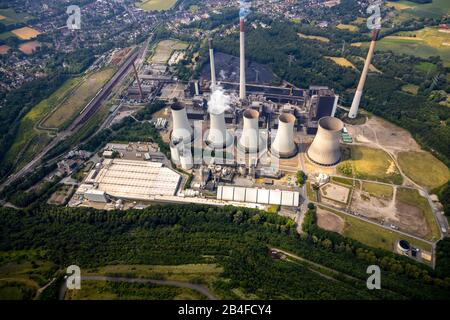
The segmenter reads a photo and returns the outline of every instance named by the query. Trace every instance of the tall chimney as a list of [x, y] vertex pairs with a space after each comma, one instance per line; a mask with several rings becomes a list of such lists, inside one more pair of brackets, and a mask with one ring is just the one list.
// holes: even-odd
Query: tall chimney
[[135, 75], [135, 76], [137, 83], [140, 94], [141, 99], [144, 100], [144, 96], [141, 85], [137, 70], [134, 61], [133, 63], [133, 68]]
[[240, 19], [240, 99], [245, 101], [246, 97], [246, 73], [245, 66], [246, 68], [245, 61], [245, 24], [244, 19], [242, 16]]
[[214, 90], [216, 86], [216, 77], [215, 62], [214, 55], [213, 40], [211, 39], [209, 39], [209, 52], [210, 56], [211, 74], [211, 91], [215, 91]]
[[360, 79], [353, 101], [349, 112], [348, 117], [352, 119], [356, 118], [358, 113], [360, 102], [365, 84], [370, 65], [371, 65], [371, 61], [373, 57], [375, 47], [379, 32], [379, 29], [375, 29], [372, 34], [372, 38], [369, 49], [368, 53]]

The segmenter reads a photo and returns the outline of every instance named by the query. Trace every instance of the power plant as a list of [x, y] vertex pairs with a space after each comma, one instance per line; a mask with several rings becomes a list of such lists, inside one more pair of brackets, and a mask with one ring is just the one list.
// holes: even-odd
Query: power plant
[[294, 140], [294, 125], [297, 119], [292, 114], [284, 113], [279, 116], [278, 120], [279, 122], [278, 126], [278, 130], [274, 141], [271, 146], [271, 153], [275, 156], [281, 158], [291, 158], [297, 154], [297, 147]]
[[210, 126], [208, 135], [206, 141], [207, 145], [214, 149], [225, 149], [231, 145], [234, 140], [233, 138], [226, 128], [224, 112], [216, 114], [217, 113], [210, 113]]
[[248, 109], [243, 112], [243, 116], [244, 122], [242, 133], [238, 143], [238, 148], [242, 151], [246, 153], [255, 154], [263, 150], [264, 146], [264, 141], [260, 134], [259, 129], [259, 112], [252, 109]]
[[210, 65], [211, 69], [211, 91], [215, 91], [213, 90], [215, 89], [217, 84], [216, 79], [215, 61], [214, 56], [213, 40], [211, 39], [208, 40], [209, 46]]
[[245, 100], [246, 98], [246, 71], [245, 50], [245, 21], [244, 17], [241, 17], [240, 20], [240, 85], [239, 96], [241, 100]]
[[349, 118], [353, 119], [357, 117], [358, 112], [362, 95], [367, 77], [373, 56], [375, 48], [379, 33], [379, 29], [375, 29], [372, 34], [372, 38], [362, 73], [359, 82], [348, 116]]
[[338, 163], [341, 159], [340, 141], [341, 137], [341, 133], [344, 127], [343, 121], [333, 117], [324, 117], [319, 120], [318, 130], [313, 142], [309, 148], [307, 154], [308, 158], [315, 163], [324, 166], [332, 166]]
[[186, 143], [192, 142], [193, 138], [193, 130], [190, 124], [187, 116], [186, 109], [181, 103], [173, 103], [171, 107], [173, 127], [171, 138], [173, 140], [181, 140]]

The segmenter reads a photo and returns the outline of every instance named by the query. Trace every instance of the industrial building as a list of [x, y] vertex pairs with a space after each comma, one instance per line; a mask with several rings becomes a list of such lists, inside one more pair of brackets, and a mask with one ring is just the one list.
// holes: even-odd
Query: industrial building
[[88, 174], [88, 178], [83, 185], [81, 185], [76, 194], [84, 196], [85, 199], [96, 202], [107, 202], [107, 198], [111, 197], [119, 199], [138, 200], [150, 201], [155, 196], [172, 196], [176, 195], [181, 181], [181, 175], [168, 167], [164, 167], [162, 163], [132, 160], [114, 159], [105, 159], [101, 165], [96, 167]]
[[276, 205], [296, 207], [299, 207], [300, 196], [299, 192], [293, 191], [287, 191], [258, 188], [251, 188], [231, 186], [219, 186], [217, 193], [217, 200], [237, 202], [242, 202], [267, 205]]

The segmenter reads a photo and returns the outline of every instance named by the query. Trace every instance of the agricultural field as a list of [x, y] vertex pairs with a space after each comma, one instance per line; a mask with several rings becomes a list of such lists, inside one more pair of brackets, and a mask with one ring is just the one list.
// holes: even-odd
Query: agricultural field
[[405, 13], [419, 17], [430, 18], [434, 18], [450, 14], [450, 3], [446, 0], [433, 0], [431, 3], [421, 4], [403, 0], [399, 1], [393, 2], [389, 1], [387, 4], [395, 8], [403, 13]]
[[140, 8], [147, 11], [163, 11], [171, 9], [175, 4], [176, 4], [177, 0], [144, 0], [139, 3], [136, 5]]
[[0, 55], [7, 54], [11, 48], [10, 46], [4, 45], [0, 45]]
[[326, 56], [325, 58], [332, 61], [338, 65], [345, 68], [351, 68], [356, 70], [357, 69], [354, 64], [350, 62], [350, 61], [343, 57], [330, 57]]
[[174, 51], [181, 50], [186, 50], [189, 44], [175, 40], [164, 40], [160, 42], [159, 42], [149, 60], [150, 63], [162, 64], [166, 64], [172, 55]]
[[340, 233], [345, 236], [353, 239], [372, 247], [384, 249], [389, 251], [393, 251], [395, 244], [402, 239], [406, 240], [413, 245], [423, 250], [430, 251], [432, 249], [431, 245], [427, 243], [408, 236], [401, 235], [393, 230], [389, 230], [382, 227], [345, 214], [338, 211], [322, 208], [321, 208], [319, 204], [318, 209], [323, 215], [335, 215], [345, 222], [342, 230]]
[[432, 189], [440, 186], [446, 183], [450, 178], [450, 171], [447, 166], [428, 152], [402, 152], [398, 154], [398, 162], [403, 172], [416, 183], [429, 189]]
[[347, 30], [352, 32], [356, 32], [360, 29], [357, 26], [349, 24], [341, 24], [341, 23], [337, 25], [336, 28], [342, 30]]
[[311, 40], [315, 40], [327, 43], [331, 40], [325, 37], [320, 36], [308, 35], [300, 33], [298, 33], [299, 37]]
[[26, 22], [34, 17], [26, 13], [19, 13], [10, 8], [6, 8], [8, 9], [0, 9], [0, 21], [2, 24], [9, 25], [17, 23], [21, 23]]
[[20, 45], [19, 48], [19, 50], [25, 54], [29, 55], [33, 54], [33, 53], [37, 48], [41, 46], [41, 44], [37, 41], [31, 41]]
[[23, 40], [29, 40], [35, 38], [42, 33], [32, 28], [28, 27], [24, 27], [22, 28], [16, 29], [11, 31], [12, 33], [20, 39]]
[[89, 74], [53, 112], [43, 121], [42, 126], [47, 129], [60, 129], [63, 127], [81, 111], [115, 73], [116, 69], [111, 67], [109, 67], [97, 72]]
[[407, 85], [403, 85], [401, 89], [402, 91], [408, 93], [412, 95], [417, 95], [419, 88], [419, 86], [412, 84], [405, 84]]
[[[344, 160], [337, 168], [339, 172], [347, 176], [354, 174], [356, 178], [398, 184], [402, 184], [402, 178], [399, 171], [394, 162], [386, 152], [380, 149], [376, 149], [363, 146], [351, 146], [349, 150], [350, 152], [350, 159]], [[352, 174], [349, 174], [346, 169], [351, 168]]]
[[[392, 51], [401, 54], [407, 54], [423, 58], [427, 58], [433, 56], [440, 56], [444, 62], [445, 67], [450, 66], [450, 33], [441, 32], [438, 28], [432, 27], [428, 27], [415, 31], [410, 31], [400, 32], [393, 35], [385, 37], [378, 41], [376, 50], [385, 51]], [[370, 43], [353, 43], [354, 46], [363, 46], [367, 47]]]

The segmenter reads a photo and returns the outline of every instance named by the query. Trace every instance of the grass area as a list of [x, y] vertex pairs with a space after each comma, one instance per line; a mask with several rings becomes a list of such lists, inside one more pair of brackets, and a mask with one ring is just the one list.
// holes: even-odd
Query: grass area
[[[449, 33], [440, 32], [438, 27], [427, 27], [419, 30], [400, 32], [393, 35], [385, 37], [378, 41], [377, 46], [377, 50], [386, 51], [391, 50], [397, 53], [411, 55], [423, 58], [427, 58], [433, 56], [440, 56], [444, 62], [445, 67], [450, 66], [450, 60]], [[359, 46], [368, 46], [370, 43], [363, 43]], [[358, 46], [355, 42], [353, 45]]]
[[415, 65], [415, 68], [425, 74], [434, 74], [437, 72], [438, 68], [435, 64], [428, 62], [420, 62], [419, 64]]
[[412, 8], [413, 8], [418, 4], [416, 4], [412, 2], [402, 1], [397, 1], [395, 2], [391, 1], [387, 1], [386, 5], [389, 7], [392, 7], [398, 10], [402, 10]]
[[[397, 2], [397, 4], [403, 6], [402, 12], [417, 16], [417, 17], [432, 18], [438, 18], [450, 14], [450, 2], [447, 0], [434, 0], [430, 3], [422, 4], [418, 4], [413, 2], [401, 0]], [[408, 6], [408, 8], [405, 7]]]
[[85, 275], [98, 275], [121, 276], [141, 278], [170, 280], [177, 281], [201, 283], [208, 284], [215, 280], [223, 271], [221, 266], [214, 264], [186, 264], [184, 265], [113, 265], [87, 270]]
[[80, 290], [69, 291], [66, 293], [65, 300], [201, 300], [206, 299], [207, 298], [192, 289], [150, 284], [128, 283], [122, 283], [102, 281], [84, 281]]
[[335, 183], [336, 183], [348, 186], [353, 186], [353, 179], [346, 178], [340, 177], [331, 177], [331, 181]]
[[3, 18], [0, 20], [2, 24], [8, 25], [17, 23], [21, 23], [26, 22], [34, 17], [30, 15], [27, 13], [23, 13], [17, 12], [13, 9], [11, 8], [7, 8], [5, 9], [0, 9], [0, 14]]
[[[344, 175], [349, 176], [353, 175], [357, 178], [397, 184], [401, 184], [403, 179], [399, 172], [399, 171], [394, 162], [387, 153], [380, 149], [376, 149], [363, 146], [350, 146], [350, 159], [344, 161], [337, 166], [338, 171]], [[344, 169], [348, 169], [350, 166], [353, 169], [351, 174]]]
[[8, 299], [29, 299], [33, 298], [38, 288], [43, 286], [50, 281], [57, 268], [53, 263], [45, 260], [45, 252], [37, 250], [19, 250], [15, 251], [0, 251], [0, 300]]
[[164, 40], [160, 42], [159, 42], [154, 50], [153, 54], [148, 61], [151, 63], [156, 63], [165, 64], [170, 58], [175, 50], [186, 50], [188, 46], [188, 44], [180, 41], [174, 40]]
[[347, 68], [351, 68], [356, 69], [355, 65], [345, 58], [343, 57], [331, 57], [327, 56], [324, 58], [331, 60], [340, 66]]
[[278, 213], [279, 209], [280, 211], [280, 206], [278, 205], [271, 205], [267, 208], [267, 212], [275, 214]]
[[308, 35], [300, 33], [298, 33], [299, 37], [311, 40], [315, 40], [327, 43], [331, 40], [325, 37], [320, 36]]
[[403, 85], [401, 89], [402, 91], [413, 95], [417, 95], [419, 88], [419, 86], [412, 84], [405, 84], [407, 85]]
[[392, 199], [393, 195], [393, 191], [394, 191], [392, 186], [381, 184], [375, 183], [363, 182], [363, 183], [362, 187], [363, 191], [367, 192], [371, 195], [380, 198], [385, 198]]
[[398, 162], [403, 172], [411, 179], [418, 184], [431, 189], [438, 187], [446, 183], [450, 178], [450, 171], [448, 167], [428, 152], [402, 152], [398, 154]]
[[138, 7], [144, 10], [149, 11], [162, 11], [171, 9], [175, 4], [176, 4], [177, 0], [142, 0], [138, 5]]
[[316, 193], [312, 188], [312, 186], [310, 182], [307, 182], [306, 185], [306, 190], [308, 199], [311, 201], [317, 202], [317, 198]]
[[418, 208], [422, 211], [428, 225], [431, 231], [431, 236], [429, 240], [437, 240], [440, 238], [440, 234], [439, 227], [436, 222], [431, 208], [429, 204], [427, 199], [421, 196], [418, 190], [414, 189], [404, 188], [399, 188], [397, 191], [397, 200], [403, 203], [409, 204]]
[[431, 246], [427, 243], [398, 233], [393, 230], [389, 230], [377, 225], [366, 222], [362, 220], [331, 209], [321, 207], [322, 209], [333, 213], [342, 218], [345, 222], [343, 233], [344, 236], [354, 239], [369, 246], [384, 249], [392, 252], [397, 241], [402, 239], [406, 240], [415, 246], [423, 250], [431, 251]]
[[341, 24], [341, 23], [337, 25], [336, 28], [342, 30], [347, 30], [353, 32], [355, 32], [359, 30], [359, 28], [357, 26], [349, 24]]
[[22, 119], [19, 128], [18, 133], [15, 138], [14, 143], [8, 151], [6, 157], [7, 161], [14, 163], [18, 159], [17, 168], [19, 168], [27, 163], [48, 144], [51, 139], [47, 132], [38, 131], [34, 129], [38, 124], [47, 114], [61, 103], [65, 97], [69, 95], [82, 79], [81, 77], [69, 79], [47, 99], [43, 100], [29, 111]]
[[111, 67], [89, 74], [69, 96], [58, 106], [56, 110], [52, 112], [50, 116], [43, 122], [42, 127], [50, 129], [59, 129], [64, 127], [72, 119], [89, 103], [108, 80], [112, 77], [116, 70], [115, 68]]

